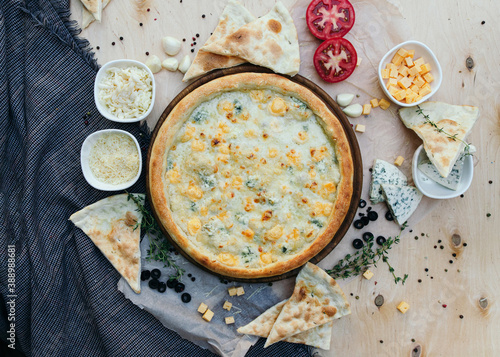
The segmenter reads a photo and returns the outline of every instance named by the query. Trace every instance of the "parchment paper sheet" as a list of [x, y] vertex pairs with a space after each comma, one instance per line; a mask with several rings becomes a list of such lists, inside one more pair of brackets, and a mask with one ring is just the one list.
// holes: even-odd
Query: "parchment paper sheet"
[[[221, 355], [235, 357], [244, 356], [250, 346], [257, 341], [257, 337], [238, 335], [236, 328], [248, 323], [269, 307], [291, 295], [294, 284], [294, 279], [267, 284], [220, 283], [220, 279], [197, 268], [178, 255], [176, 260], [187, 271], [183, 281], [193, 300], [188, 305], [181, 302], [180, 295], [169, 289], [163, 294], [153, 291], [143, 281], [141, 295], [136, 295], [122, 278], [117, 287], [134, 303], [150, 312], [168, 328], [175, 331], [185, 338], [204, 348], [208, 348]], [[299, 73], [319, 85], [334, 99], [341, 93], [351, 93], [359, 95], [352, 103], [366, 104], [371, 99], [385, 97], [378, 83], [377, 70], [379, 61], [388, 50], [399, 43], [412, 39], [419, 40], [412, 37], [399, 10], [400, 5], [397, 0], [352, 0], [356, 13], [356, 24], [345, 37], [353, 43], [362, 62], [349, 79], [337, 84], [326, 83], [317, 75], [313, 65], [313, 53], [321, 42], [309, 33], [305, 20], [305, 11], [310, 0], [298, 0], [291, 10], [299, 35], [301, 58], [301, 68]], [[362, 198], [368, 202], [368, 206], [358, 212], [365, 212], [370, 203], [368, 196], [370, 177], [369, 169], [377, 157], [392, 163], [399, 154], [406, 159], [401, 168], [411, 181], [411, 159], [415, 150], [421, 143], [420, 139], [403, 125], [397, 116], [397, 106], [392, 103], [390, 109], [373, 108], [369, 116], [352, 119], [350, 123], [366, 125], [366, 133], [356, 133], [362, 154], [364, 179]], [[372, 209], [379, 213], [379, 219], [361, 231], [351, 227], [343, 240], [318, 266], [325, 269], [330, 268], [349, 252], [353, 252], [352, 239], [361, 237], [362, 232], [369, 231], [376, 235], [393, 236], [399, 232], [398, 225], [383, 218], [387, 210], [385, 203], [374, 205]], [[409, 221], [410, 228], [436, 207], [437, 201], [424, 197], [417, 210]], [[210, 323], [204, 321], [196, 310], [202, 301], [216, 314]], [[233, 286], [244, 286], [246, 295], [229, 297], [226, 289]], [[148, 263], [143, 257], [143, 269], [161, 268], [166, 279], [168, 272], [161, 263]], [[234, 304], [231, 312], [221, 309], [225, 299]], [[146, 236], [141, 244], [142, 256], [146, 256], [148, 241]], [[227, 316], [234, 316], [236, 322], [232, 325], [226, 325], [223, 318]], [[188, 272], [197, 278], [194, 283], [187, 277]], [[399, 254], [397, 247], [391, 251], [391, 255]], [[339, 281], [341, 287], [347, 282]], [[351, 315], [344, 318], [357, 318]], [[170, 93], [172, 97], [177, 93]]]

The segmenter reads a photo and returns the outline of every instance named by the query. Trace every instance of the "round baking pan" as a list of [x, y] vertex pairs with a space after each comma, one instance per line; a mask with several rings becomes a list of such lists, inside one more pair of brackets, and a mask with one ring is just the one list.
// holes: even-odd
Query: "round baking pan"
[[[302, 85], [312, 91], [322, 100], [341, 122], [350, 145], [354, 167], [353, 182], [353, 192], [349, 208], [343, 222], [326, 247], [310, 260], [310, 262], [316, 264], [328, 255], [340, 242], [348, 230], [356, 214], [361, 195], [362, 188], [363, 170], [361, 155], [357, 140], [351, 125], [345, 115], [335, 101], [321, 88], [309, 80], [299, 75], [295, 75], [294, 77], [284, 76], [285, 78]], [[189, 93], [198, 87], [203, 85], [217, 78], [224, 76], [248, 72], [267, 73], [274, 73], [273, 71], [259, 66], [248, 64], [244, 64], [235, 67], [213, 71], [193, 82], [178, 94], [169, 104], [165, 109], [158, 121], [152, 134], [147, 158], [146, 183], [146, 193], [149, 199], [151, 195], [149, 183], [149, 170], [151, 150], [158, 131], [173, 108]], [[216, 273], [210, 270], [196, 261], [183, 251], [170, 236], [159, 220], [154, 206], [152, 204], [152, 213], [158, 223], [160, 228], [169, 241], [176, 249], [180, 253], [193, 264], [207, 271], [224, 279], [252, 283], [259, 283], [276, 281], [296, 276], [300, 269], [300, 267], [282, 274], [269, 277], [246, 279], [224, 276]]]

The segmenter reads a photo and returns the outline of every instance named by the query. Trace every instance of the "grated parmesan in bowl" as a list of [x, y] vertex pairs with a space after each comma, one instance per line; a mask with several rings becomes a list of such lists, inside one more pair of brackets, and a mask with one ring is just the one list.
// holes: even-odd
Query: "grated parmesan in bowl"
[[152, 110], [155, 98], [155, 84], [153, 75], [150, 69], [141, 62], [130, 60], [117, 60], [106, 63], [99, 71], [96, 76], [94, 88], [94, 95], [97, 108], [102, 115], [108, 119], [117, 122], [135, 122], [146, 118]]
[[126, 189], [135, 183], [140, 176], [142, 169], [142, 157], [139, 145], [136, 139], [129, 133], [122, 130], [110, 129], [96, 132], [88, 136], [82, 145], [81, 156], [81, 163], [84, 176], [88, 183], [95, 188], [105, 191], [114, 191]]

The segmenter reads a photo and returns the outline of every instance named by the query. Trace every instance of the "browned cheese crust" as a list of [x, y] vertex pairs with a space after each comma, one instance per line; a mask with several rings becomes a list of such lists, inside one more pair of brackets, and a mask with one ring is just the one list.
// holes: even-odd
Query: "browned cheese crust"
[[[150, 201], [154, 208], [162, 225], [181, 248], [190, 256], [199, 263], [214, 272], [222, 275], [241, 278], [255, 278], [279, 275], [301, 266], [321, 251], [330, 241], [342, 223], [348, 211], [353, 191], [353, 162], [349, 143], [341, 124], [335, 116], [327, 107], [323, 101], [307, 88], [279, 75], [258, 73], [242, 73], [219, 78], [197, 88], [182, 99], [170, 113], [158, 131], [151, 150], [149, 166], [149, 186], [151, 195]], [[328, 224], [313, 242], [300, 253], [285, 261], [279, 261], [257, 269], [250, 269], [243, 267], [225, 265], [215, 259], [210, 258], [191, 243], [173, 219], [166, 193], [166, 187], [162, 177], [166, 167], [166, 158], [178, 131], [196, 107], [201, 103], [214, 97], [223, 92], [245, 90], [250, 89], [270, 89], [283, 94], [288, 93], [304, 101], [318, 118], [321, 125], [332, 141], [339, 163], [341, 178], [336, 189], [338, 193], [332, 212], [328, 218]]]

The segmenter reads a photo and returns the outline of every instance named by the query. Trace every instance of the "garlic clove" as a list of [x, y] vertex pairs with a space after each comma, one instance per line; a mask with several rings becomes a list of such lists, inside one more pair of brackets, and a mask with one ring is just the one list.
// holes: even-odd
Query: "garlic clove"
[[360, 104], [356, 103], [356, 104], [351, 105], [343, 109], [343, 112], [348, 116], [354, 118], [361, 116], [363, 108], [362, 107]]
[[145, 63], [148, 68], [154, 73], [155, 73], [159, 72], [162, 68], [161, 61], [158, 56], [154, 55], [151, 55], [146, 61]]
[[175, 58], [168, 58], [162, 62], [162, 67], [165, 68], [165, 69], [173, 72], [177, 70], [179, 65], [179, 63], [177, 59]]
[[178, 70], [183, 73], [186, 73], [188, 70], [191, 64], [191, 59], [189, 55], [187, 55], [183, 57], [179, 64]]
[[179, 53], [179, 52], [181, 48], [181, 41], [175, 38], [168, 36], [162, 38], [162, 43], [164, 50], [168, 55], [173, 56]]
[[337, 95], [337, 104], [340, 106], [345, 107], [349, 105], [352, 101], [354, 97], [354, 94], [346, 93], [341, 94]]

